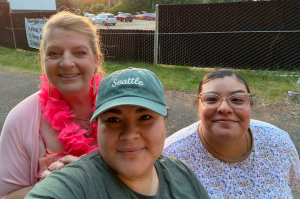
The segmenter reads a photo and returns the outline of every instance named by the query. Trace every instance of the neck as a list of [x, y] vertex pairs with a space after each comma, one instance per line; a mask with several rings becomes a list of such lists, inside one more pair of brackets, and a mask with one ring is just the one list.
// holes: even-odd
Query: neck
[[85, 87], [79, 91], [75, 93], [60, 93], [62, 99], [66, 101], [70, 108], [78, 117], [86, 118], [88, 119], [90, 113], [93, 105], [92, 106], [93, 101], [93, 97], [90, 93], [90, 85], [89, 83], [85, 89]]
[[118, 175], [119, 179], [128, 187], [134, 191], [141, 194], [151, 196], [156, 195], [159, 189], [159, 177], [155, 167], [154, 165], [153, 167], [148, 175], [142, 177], [136, 178], [128, 178], [121, 176]]
[[246, 154], [247, 151], [250, 146], [249, 143], [249, 135], [247, 135], [248, 132], [243, 133], [239, 138], [234, 140], [228, 139], [216, 139], [209, 133], [200, 125], [198, 130], [199, 134], [202, 133], [202, 137], [210, 149], [221, 156], [228, 159], [233, 159], [233, 160], [241, 157]]

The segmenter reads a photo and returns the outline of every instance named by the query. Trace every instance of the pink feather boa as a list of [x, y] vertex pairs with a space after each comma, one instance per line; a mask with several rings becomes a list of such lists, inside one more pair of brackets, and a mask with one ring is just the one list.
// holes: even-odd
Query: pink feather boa
[[[42, 85], [38, 85], [41, 90], [39, 95], [40, 101], [40, 107], [43, 114], [43, 118], [48, 121], [52, 128], [56, 130], [60, 131], [58, 138], [64, 146], [68, 153], [75, 156], [80, 156], [95, 150], [99, 150], [97, 146], [90, 146], [87, 144], [94, 140], [94, 138], [90, 138], [86, 139], [83, 135], [85, 132], [85, 130], [79, 130], [79, 124], [72, 123], [70, 119], [75, 117], [75, 114], [72, 114], [73, 110], [70, 110], [70, 108], [66, 101], [60, 99], [60, 93], [55, 87], [51, 86], [52, 92], [52, 97], [49, 96], [48, 80], [45, 74], [40, 78], [42, 81]], [[100, 84], [102, 77], [97, 75], [96, 80], [96, 89]], [[97, 124], [94, 120], [93, 124], [94, 130], [94, 134], [96, 138], [97, 135]], [[91, 80], [91, 85], [90, 94], [93, 95], [93, 88], [94, 76]], [[96, 97], [93, 98], [93, 107], [91, 111], [93, 113], [95, 110], [94, 106], [95, 106]], [[96, 92], [95, 96], [97, 95], [97, 88]]]

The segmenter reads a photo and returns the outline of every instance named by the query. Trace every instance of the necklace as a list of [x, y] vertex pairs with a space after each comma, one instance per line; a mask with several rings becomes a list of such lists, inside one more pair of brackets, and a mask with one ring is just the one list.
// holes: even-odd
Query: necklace
[[[49, 94], [48, 79], [44, 73], [40, 78], [42, 81], [42, 85], [39, 85], [40, 91], [39, 96], [40, 104], [40, 108], [43, 114], [43, 118], [48, 121], [52, 128], [59, 131], [58, 139], [59, 139], [69, 154], [76, 156], [80, 156], [82, 155], [98, 149], [98, 146], [89, 146], [88, 143], [92, 142], [96, 138], [97, 134], [97, 122], [93, 122], [91, 123], [94, 130], [90, 130], [86, 124], [87, 128], [79, 130], [80, 125], [71, 122], [72, 118], [79, 120], [83, 120], [85, 119], [79, 118], [74, 114], [72, 114], [73, 110], [71, 110], [69, 106], [65, 100], [61, 99], [59, 91], [55, 87], [51, 86], [52, 93], [51, 98]], [[93, 99], [93, 105], [91, 110], [91, 114], [94, 112], [95, 98], [97, 91], [94, 96], [93, 92], [93, 88], [94, 76], [91, 80], [90, 94]], [[98, 75], [96, 77], [96, 86], [97, 88], [100, 84], [102, 77]], [[95, 138], [89, 138], [85, 139], [84, 134], [94, 135]], [[84, 121], [88, 122], [88, 120]]]
[[[240, 157], [233, 159], [227, 158], [217, 153], [211, 148], [210, 147], [205, 140], [203, 135], [202, 132], [202, 125], [200, 124], [198, 128], [198, 134], [203, 145], [209, 153], [218, 159], [225, 162], [232, 163], [240, 162], [248, 158], [250, 155], [253, 149], [254, 145], [254, 141], [252, 132], [250, 128], [250, 126], [248, 129], [245, 134], [246, 134], [247, 144], [247, 149], [245, 153]], [[250, 140], [248, 134], [248, 132], [251, 138]]]
[[75, 119], [80, 122], [83, 121], [84, 123], [84, 127], [86, 131], [85, 134], [88, 138], [90, 136], [92, 131], [89, 127], [89, 126], [91, 123], [90, 121], [92, 114], [91, 112], [90, 115], [89, 119], [85, 119], [74, 116], [74, 120]]

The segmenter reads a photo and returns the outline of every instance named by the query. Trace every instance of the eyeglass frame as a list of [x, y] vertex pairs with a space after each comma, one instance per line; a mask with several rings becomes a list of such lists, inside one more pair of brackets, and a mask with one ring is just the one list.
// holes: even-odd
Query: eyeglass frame
[[[206, 106], [205, 105], [201, 97], [201, 95], [209, 94], [217, 96], [221, 98], [221, 102], [220, 103], [216, 108], [218, 108], [224, 100], [225, 99], [230, 106], [231, 108], [236, 109], [241, 109], [247, 106], [249, 104], [252, 105], [253, 103], [251, 99], [251, 97], [252, 97], [254, 96], [249, 93], [237, 93], [231, 94], [226, 97], [221, 97], [220, 95], [211, 93], [199, 93], [198, 98], [200, 98], [201, 101], [204, 106], [209, 109], [216, 109], [214, 108], [210, 108]], [[230, 96], [232, 96], [236, 94], [246, 94], [248, 96], [249, 100], [248, 104], [245, 105], [244, 107], [240, 108], [236, 108], [232, 107], [228, 100]]]

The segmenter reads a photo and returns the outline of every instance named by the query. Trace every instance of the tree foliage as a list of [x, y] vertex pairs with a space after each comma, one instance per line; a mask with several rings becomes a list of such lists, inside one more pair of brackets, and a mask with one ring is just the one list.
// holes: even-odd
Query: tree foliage
[[121, 1], [119, 2], [114, 6], [112, 8], [108, 9], [108, 12], [113, 14], [116, 15], [119, 13], [117, 12], [126, 12], [125, 9], [125, 7]]

